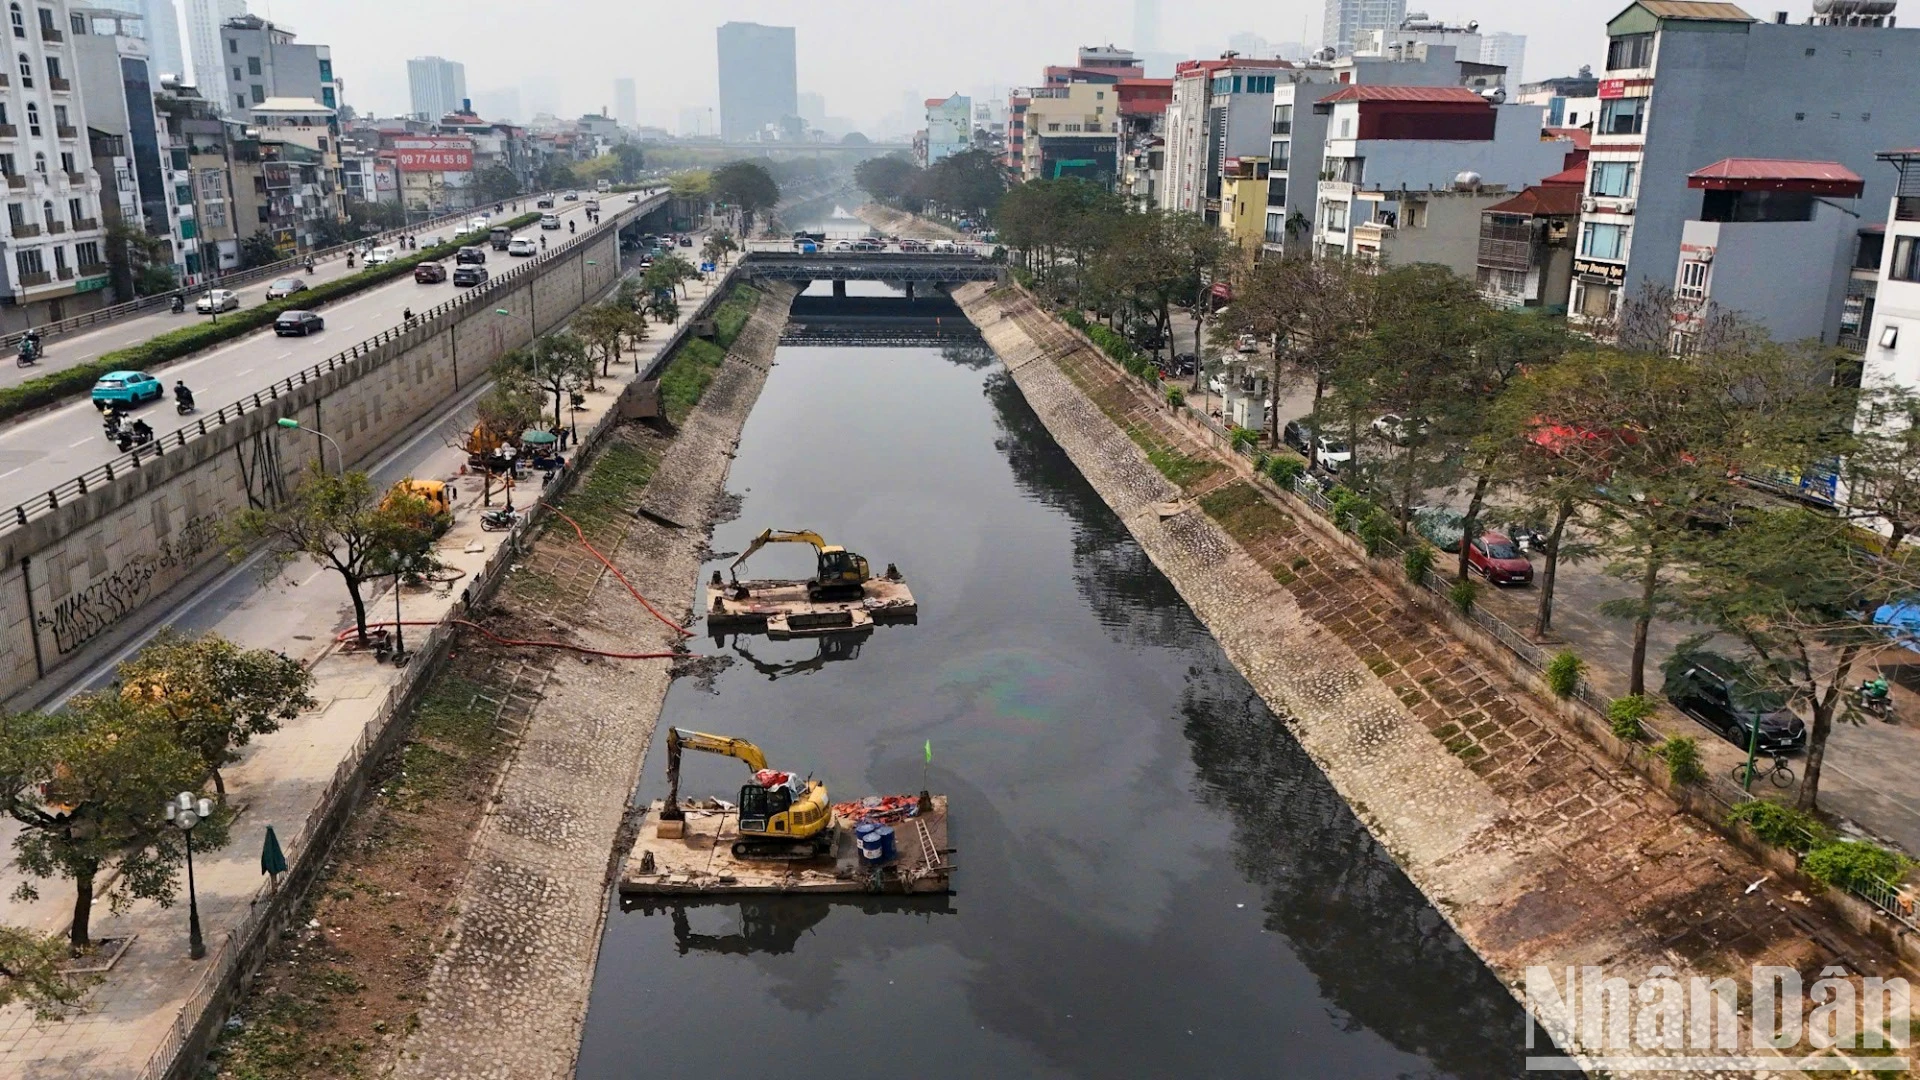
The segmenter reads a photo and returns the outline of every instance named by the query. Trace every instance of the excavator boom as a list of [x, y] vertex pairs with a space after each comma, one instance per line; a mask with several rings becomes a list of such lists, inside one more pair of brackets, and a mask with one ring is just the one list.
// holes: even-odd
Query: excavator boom
[[737, 579], [737, 569], [753, 555], [770, 543], [807, 543], [813, 546], [817, 553], [827, 546], [823, 538], [818, 533], [808, 530], [783, 530], [767, 529], [757, 536], [729, 567], [729, 576]]
[[736, 758], [744, 762], [754, 773], [766, 768], [767, 760], [763, 752], [752, 742], [742, 739], [714, 735], [670, 727], [667, 739], [669, 792], [666, 803], [666, 811], [679, 814], [677, 797], [682, 748], [687, 747], [700, 751]]

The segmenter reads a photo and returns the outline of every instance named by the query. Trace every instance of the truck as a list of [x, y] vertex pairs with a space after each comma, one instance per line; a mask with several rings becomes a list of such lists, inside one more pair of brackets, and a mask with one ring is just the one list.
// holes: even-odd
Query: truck
[[514, 234], [511, 229], [501, 226], [492, 227], [489, 233], [491, 245], [494, 250], [507, 250]]

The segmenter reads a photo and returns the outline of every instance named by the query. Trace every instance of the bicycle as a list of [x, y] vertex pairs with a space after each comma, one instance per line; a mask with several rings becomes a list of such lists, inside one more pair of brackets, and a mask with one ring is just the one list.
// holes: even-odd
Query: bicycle
[[[1775, 786], [1788, 789], [1794, 783], [1795, 777], [1785, 758], [1778, 755], [1771, 755], [1771, 765], [1753, 762], [1754, 779], [1770, 779]], [[1747, 776], [1749, 766], [1748, 762], [1742, 762], [1733, 767], [1732, 776], [1734, 782], [1744, 788], [1748, 787]]]

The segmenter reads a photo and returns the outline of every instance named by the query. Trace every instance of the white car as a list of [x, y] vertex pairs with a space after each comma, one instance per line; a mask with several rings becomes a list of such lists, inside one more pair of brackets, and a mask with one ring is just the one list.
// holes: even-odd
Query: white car
[[482, 214], [471, 218], [468, 223], [468, 231], [478, 231], [488, 229], [490, 222], [490, 216]]
[[236, 292], [226, 289], [212, 289], [196, 301], [196, 310], [200, 313], [209, 314], [217, 312], [237, 309], [241, 304]]
[[1258, 348], [1258, 339], [1252, 334], [1243, 334], [1239, 335], [1236, 347], [1238, 352], [1245, 354], [1250, 354], [1256, 352]]
[[1425, 431], [1428, 425], [1424, 420], [1409, 418], [1393, 413], [1388, 413], [1375, 418], [1370, 425], [1373, 432], [1390, 443], [1403, 446]]
[[560, 220], [558, 216], [554, 214], [546, 214], [541, 217], [539, 224], [541, 229], [546, 230], [556, 230], [561, 227]]
[[365, 264], [370, 267], [394, 261], [397, 257], [397, 248], [393, 246], [380, 246], [372, 249], [365, 258]]
[[516, 237], [509, 242], [508, 250], [509, 256], [535, 256], [538, 252], [537, 242], [532, 237]]

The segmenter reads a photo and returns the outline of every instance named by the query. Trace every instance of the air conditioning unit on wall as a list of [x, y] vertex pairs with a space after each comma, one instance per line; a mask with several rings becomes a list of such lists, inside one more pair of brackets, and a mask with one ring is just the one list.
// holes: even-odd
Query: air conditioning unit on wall
[[1624, 214], [1630, 214], [1634, 213], [1635, 207], [1635, 201], [1631, 199], [1621, 199], [1617, 205], [1617, 212]]
[[1595, 199], [1590, 197], [1582, 199], [1581, 206], [1582, 213], [1593, 213], [1598, 209], [1598, 205]]

